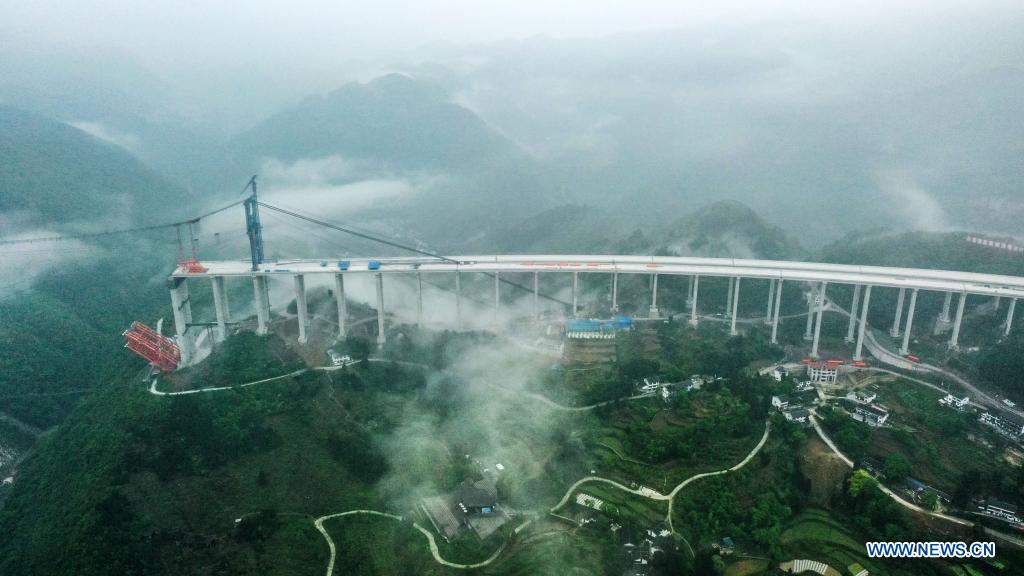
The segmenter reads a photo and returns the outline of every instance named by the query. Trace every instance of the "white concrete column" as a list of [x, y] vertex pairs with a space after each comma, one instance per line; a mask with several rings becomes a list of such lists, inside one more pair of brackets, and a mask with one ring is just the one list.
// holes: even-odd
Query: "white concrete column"
[[819, 342], [825, 302], [827, 286], [827, 282], [822, 282], [820, 286], [820, 291], [819, 296], [817, 299], [817, 313], [815, 321], [813, 341], [811, 352], [811, 357], [817, 359], [818, 355]]
[[180, 350], [181, 366], [186, 366], [191, 362], [192, 349], [187, 325], [191, 322], [191, 310], [188, 287], [187, 278], [172, 278], [170, 292], [172, 308], [175, 326], [176, 340]]
[[613, 314], [618, 313], [617, 295], [618, 281], [618, 272], [613, 272], [612, 277], [612, 305], [611, 310]]
[[224, 276], [213, 276], [211, 280], [217, 324], [217, 329], [216, 333], [218, 342], [226, 340], [227, 332], [226, 324], [228, 320], [227, 301], [224, 286]]
[[813, 284], [807, 295], [808, 305], [808, 313], [805, 330], [803, 338], [808, 341], [812, 340], [813, 336], [813, 326], [815, 311], [815, 293], [816, 289]]
[[854, 337], [856, 324], [856, 320], [861, 287], [859, 284], [854, 286], [853, 296], [849, 314], [850, 313], [847, 334], [844, 340], [848, 343], [854, 343]]
[[728, 285], [727, 296], [726, 308], [725, 310], [726, 314], [731, 313], [732, 308], [733, 290], [734, 292], [735, 278], [730, 276]]
[[854, 359], [856, 361], [863, 361], [862, 352], [863, 343], [865, 336], [872, 286], [869, 285], [865, 287], [860, 319], [860, 322]]
[[416, 272], [417, 294], [417, 325], [422, 328], [423, 325], [423, 290], [421, 272]]
[[385, 333], [384, 293], [383, 280], [383, 275], [379, 271], [376, 275], [377, 291], [377, 309], [378, 329], [377, 342], [378, 348], [382, 348], [386, 342]]
[[734, 279], [733, 287], [732, 302], [732, 309], [731, 311], [732, 317], [731, 321], [730, 334], [734, 336], [738, 334], [736, 327], [737, 321], [739, 297], [741, 278], [738, 277]]
[[774, 310], [772, 323], [771, 342], [773, 344], [777, 344], [777, 335], [780, 318], [780, 311], [783, 285], [784, 280], [780, 278], [777, 283], [778, 285], [775, 294]]
[[533, 276], [533, 314], [534, 318], [539, 318], [539, 273], [534, 271]]
[[254, 298], [257, 317], [257, 335], [265, 335], [268, 331], [269, 311], [266, 305], [267, 300], [266, 295], [265, 282], [265, 278], [261, 276], [253, 276]]
[[687, 295], [686, 304], [689, 305], [692, 303], [693, 295], [695, 284], [696, 276], [690, 276], [689, 281]]
[[907, 355], [909, 351], [909, 342], [911, 334], [917, 299], [919, 289], [915, 288], [911, 290], [911, 295], [906, 323], [903, 335], [902, 345], [900, 351], [900, 355]]
[[573, 272], [572, 281], [572, 307], [571, 316], [575, 318], [578, 314], [578, 300], [579, 278], [579, 272]]
[[456, 327], [461, 329], [462, 325], [462, 310], [461, 291], [460, 272], [456, 271], [455, 276], [455, 293], [456, 315]]
[[768, 299], [765, 320], [764, 318], [764, 323], [770, 325], [772, 322], [772, 312], [774, 301], [774, 295], [776, 287], [776, 280], [771, 278], [770, 282]]
[[957, 310], [952, 333], [948, 346], [950, 349], [955, 350], [959, 348], [958, 340], [962, 322], [965, 307], [966, 293], [961, 293], [958, 301]]
[[1004, 335], [1009, 335], [1012, 325], [1014, 314], [1015, 309], [1017, 302], [1017, 298], [1013, 298], [1010, 302], [1006, 319], [1005, 324], [1005, 328]]
[[952, 296], [952, 292], [946, 292], [943, 306], [942, 311], [939, 317], [939, 321], [943, 323], [948, 323], [951, 321], [950, 312]]
[[903, 308], [904, 304], [906, 288], [900, 288], [897, 303], [893, 325], [890, 331], [890, 336], [895, 338], [900, 336], [900, 328]]
[[344, 339], [346, 336], [346, 328], [347, 306], [344, 284], [344, 275], [338, 272], [335, 276], [335, 294], [337, 307], [338, 323], [338, 339]]
[[495, 321], [497, 321], [500, 308], [500, 277], [499, 272], [494, 272], [494, 317]]
[[994, 311], [998, 311], [1000, 307], [1001, 303], [1001, 296], [998, 296], [998, 295], [993, 297], [993, 309]]
[[697, 316], [697, 307], [699, 287], [699, 276], [694, 276], [692, 298], [690, 303], [691, 307], [691, 316], [689, 322], [691, 326], [696, 327], [698, 323]]
[[649, 313], [650, 318], [659, 318], [659, 311], [657, 307], [657, 294], [658, 274], [653, 274], [651, 288], [652, 292], [651, 303]]
[[300, 274], [293, 275], [295, 298], [296, 296], [298, 323], [298, 343], [307, 343], [307, 335], [308, 313], [304, 283], [304, 276]]

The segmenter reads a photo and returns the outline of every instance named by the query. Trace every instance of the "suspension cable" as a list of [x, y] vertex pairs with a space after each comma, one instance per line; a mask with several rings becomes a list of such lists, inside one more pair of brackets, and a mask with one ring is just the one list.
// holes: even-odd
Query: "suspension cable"
[[243, 199], [192, 218], [175, 222], [139, 227], [88, 233], [19, 239], [0, 239], [0, 245], [27, 244], [31, 243], [54, 242], [102, 237], [123, 234], [135, 233], [188, 225], [193, 225], [203, 219], [241, 204]]

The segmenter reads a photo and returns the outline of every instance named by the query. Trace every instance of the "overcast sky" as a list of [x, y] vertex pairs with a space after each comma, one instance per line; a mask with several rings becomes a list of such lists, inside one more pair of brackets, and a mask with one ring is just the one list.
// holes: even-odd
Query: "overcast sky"
[[915, 28], [923, 21], [1020, 12], [1022, 2], [990, 1], [910, 0], [853, 2], [789, 0], [763, 1], [728, 0], [724, 1], [576, 0], [375, 0], [368, 2], [313, 0], [230, 0], [215, 2], [203, 0], [152, 3], [129, 0], [23, 1], [1, 0], [3, 17], [0, 27], [9, 41], [116, 47], [127, 51], [155, 69], [170, 72], [186, 68], [242, 65], [257, 61], [321, 66], [331, 61], [386, 57], [388, 53], [436, 43], [459, 44], [519, 39], [535, 35], [562, 37], [601, 36], [620, 32], [769, 21], [794, 21], [868, 32], [879, 27]]

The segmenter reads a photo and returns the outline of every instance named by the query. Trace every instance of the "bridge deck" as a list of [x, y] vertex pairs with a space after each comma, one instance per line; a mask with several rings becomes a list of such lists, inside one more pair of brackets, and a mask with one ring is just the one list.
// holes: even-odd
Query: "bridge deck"
[[352, 258], [348, 270], [342, 271], [338, 268], [339, 259], [285, 260], [262, 264], [259, 272], [250, 271], [250, 261], [203, 261], [208, 271], [201, 273], [192, 273], [182, 268], [177, 268], [171, 276], [179, 278], [289, 274], [332, 274], [342, 272], [346, 274], [432, 272], [502, 273], [557, 272], [692, 275], [715, 277], [734, 277], [848, 284], [856, 284], [1024, 298], [1024, 277], [925, 269], [866, 266], [805, 262], [683, 257], [583, 255], [448, 256], [454, 262], [425, 257], [378, 258], [380, 270], [368, 270], [369, 258]]

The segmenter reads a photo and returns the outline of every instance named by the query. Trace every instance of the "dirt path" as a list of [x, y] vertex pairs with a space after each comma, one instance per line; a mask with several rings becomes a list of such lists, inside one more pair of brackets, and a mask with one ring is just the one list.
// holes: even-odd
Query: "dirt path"
[[657, 501], [665, 501], [669, 503], [666, 519], [670, 529], [675, 532], [672, 523], [673, 502], [676, 495], [689, 484], [703, 478], [724, 474], [738, 470], [746, 465], [758, 454], [765, 444], [770, 434], [770, 422], [766, 422], [764, 434], [758, 443], [742, 461], [727, 469], [696, 474], [684, 480], [674, 487], [670, 494], [662, 494], [652, 489], [641, 486], [639, 489], [633, 489], [613, 480], [596, 476], [589, 476], [579, 480], [570, 487], [562, 498], [555, 506], [551, 508], [550, 513], [554, 514], [569, 501], [572, 494], [582, 485], [588, 483], [604, 483], [631, 494]]
[[402, 517], [390, 514], [372, 510], [354, 510], [350, 511], [327, 515], [317, 518], [314, 522], [315, 527], [322, 535], [328, 544], [330, 553], [326, 576], [332, 576], [336, 559], [336, 548], [332, 538], [326, 530], [323, 525], [326, 520], [353, 515], [373, 515], [401, 521]]
[[[395, 520], [400, 522], [405, 520], [400, 516], [373, 510], [360, 509], [326, 515], [315, 519], [314, 524], [326, 541], [329, 547], [329, 560], [325, 575], [333, 576], [337, 553], [333, 540], [324, 526], [324, 522], [331, 519], [356, 515], [371, 515]], [[459, 564], [444, 559], [441, 555], [433, 534], [415, 522], [411, 525], [426, 537], [431, 554], [437, 563], [448, 567], [460, 569], [471, 569], [484, 567], [490, 564], [498, 558], [507, 546], [508, 541], [504, 542], [489, 558], [480, 562], [471, 564]]]

